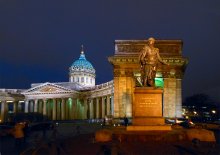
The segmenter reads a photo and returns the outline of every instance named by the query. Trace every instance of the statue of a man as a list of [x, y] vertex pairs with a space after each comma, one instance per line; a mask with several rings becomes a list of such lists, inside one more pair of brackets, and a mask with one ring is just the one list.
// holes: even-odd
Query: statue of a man
[[149, 38], [148, 40], [148, 44], [144, 46], [144, 47], [140, 52], [139, 58], [139, 62], [141, 67], [141, 78], [142, 86], [146, 86], [153, 87], [155, 86], [155, 78], [158, 65], [159, 61], [160, 62], [164, 64], [168, 65], [167, 63], [163, 62], [159, 54], [159, 49], [154, 47], [155, 39], [153, 38]]

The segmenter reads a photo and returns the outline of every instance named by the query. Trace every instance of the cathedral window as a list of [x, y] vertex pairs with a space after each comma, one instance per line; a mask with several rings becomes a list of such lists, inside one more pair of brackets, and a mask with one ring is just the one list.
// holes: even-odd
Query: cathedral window
[[81, 83], [84, 83], [84, 77], [81, 77]]

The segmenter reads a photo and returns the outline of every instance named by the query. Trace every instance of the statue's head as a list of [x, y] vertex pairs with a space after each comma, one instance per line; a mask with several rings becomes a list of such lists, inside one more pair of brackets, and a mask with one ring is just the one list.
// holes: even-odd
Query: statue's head
[[148, 40], [149, 45], [150, 44], [154, 44], [155, 43], [155, 39], [152, 37], [151, 36]]

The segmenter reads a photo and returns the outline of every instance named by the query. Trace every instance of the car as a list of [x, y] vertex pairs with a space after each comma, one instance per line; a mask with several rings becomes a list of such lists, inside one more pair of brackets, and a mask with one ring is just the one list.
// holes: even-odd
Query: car
[[191, 128], [195, 127], [195, 124], [190, 120], [187, 120], [183, 121], [179, 123], [176, 123], [179, 125], [185, 128]]
[[189, 121], [189, 119], [183, 118], [177, 118], [176, 120], [175, 118], [175, 123], [179, 124], [185, 122]]
[[165, 120], [166, 124], [181, 124], [179, 123], [184, 122], [188, 120], [189, 119], [181, 118], [166, 118]]
[[166, 124], [175, 124], [175, 119], [166, 118], [165, 121]]

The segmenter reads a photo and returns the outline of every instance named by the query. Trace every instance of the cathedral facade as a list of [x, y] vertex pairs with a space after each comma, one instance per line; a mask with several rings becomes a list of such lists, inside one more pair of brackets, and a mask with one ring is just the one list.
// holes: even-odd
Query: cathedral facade
[[42, 114], [51, 120], [62, 120], [85, 119], [100, 119], [106, 117], [104, 116], [113, 115], [114, 104], [113, 103], [114, 92], [113, 81], [110, 81], [99, 85], [95, 85], [95, 79], [96, 75], [95, 70], [91, 63], [86, 59], [84, 51], [82, 50], [80, 56], [69, 68], [69, 82], [49, 83], [50, 82], [32, 84], [30, 89], [25, 90], [11, 89], [1, 89], [1, 95], [0, 99], [1, 103], [1, 121], [7, 121], [6, 117], [8, 113], [26, 112], [24, 113], [35, 112]]

